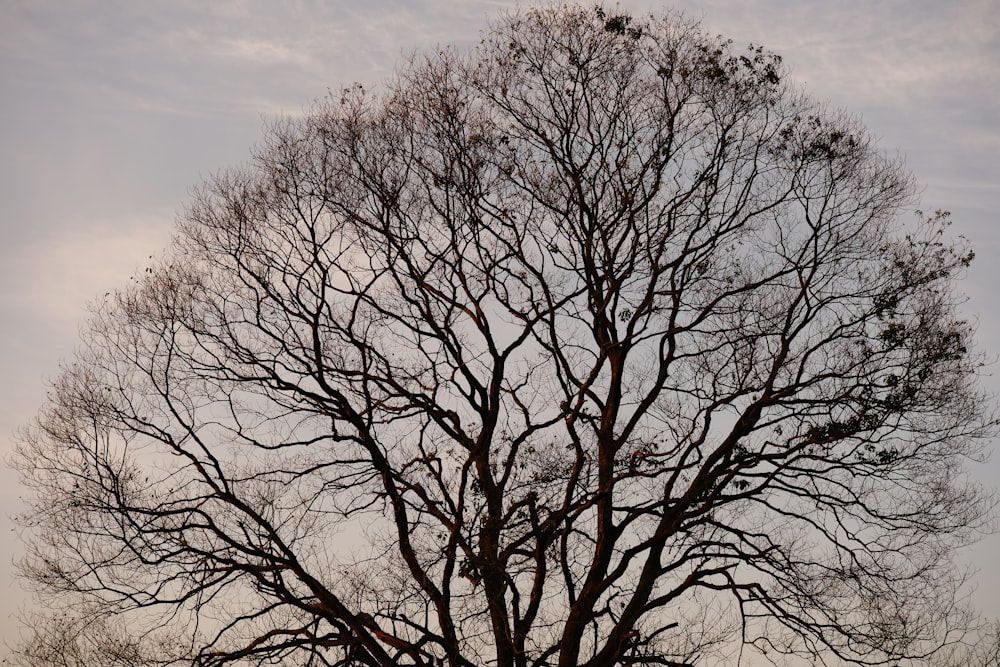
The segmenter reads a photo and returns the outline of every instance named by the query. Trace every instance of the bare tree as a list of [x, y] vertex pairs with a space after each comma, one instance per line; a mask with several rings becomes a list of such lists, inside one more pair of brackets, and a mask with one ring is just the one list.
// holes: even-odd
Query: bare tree
[[0, 662], [18, 667], [157, 667], [170, 662], [170, 656], [176, 653], [169, 645], [154, 642], [131, 635], [126, 629], [115, 625], [115, 620], [104, 616], [100, 609], [89, 611], [78, 606], [69, 613], [65, 612], [46, 615], [36, 613], [26, 617], [26, 623], [30, 628], [30, 637], [20, 645], [12, 656]]
[[917, 664], [925, 664], [931, 667], [1000, 667], [1000, 621], [994, 620], [971, 631], [965, 640], [948, 646], [928, 660]]
[[955, 600], [962, 578], [950, 558], [973, 535], [989, 506], [961, 472], [993, 429], [975, 380], [982, 360], [970, 350], [970, 325], [957, 316], [953, 283], [973, 254], [945, 238], [946, 213], [899, 220], [914, 203], [915, 183], [899, 162], [882, 153], [854, 118], [816, 103], [787, 83], [780, 59], [756, 45], [742, 51], [674, 16], [641, 19], [569, 6], [526, 10], [498, 22], [471, 54], [445, 50], [411, 60], [382, 94], [352, 88], [271, 129], [253, 164], [209, 181], [186, 211], [169, 254], [132, 285], [99, 303], [76, 362], [65, 368], [36, 424], [22, 439], [18, 462], [35, 500], [23, 520], [30, 536], [26, 575], [67, 606], [78, 600], [188, 637], [172, 660], [197, 664], [534, 666], [673, 665], [801, 658], [863, 665], [921, 658], [960, 638], [970, 619]]

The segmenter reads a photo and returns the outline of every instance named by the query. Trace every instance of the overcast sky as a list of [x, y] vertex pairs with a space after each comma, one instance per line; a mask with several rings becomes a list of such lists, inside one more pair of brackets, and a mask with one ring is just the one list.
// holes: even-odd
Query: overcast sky
[[[516, 5], [502, 0], [394, 0], [262, 1], [0, 0], [0, 450], [9, 451], [16, 426], [28, 422], [43, 400], [47, 381], [72, 354], [89, 300], [120, 285], [168, 242], [176, 215], [196, 184], [217, 170], [244, 162], [269, 119], [302, 113], [311, 101], [358, 80], [367, 86], [387, 80], [401, 55], [440, 44], [473, 45], [491, 17]], [[1000, 3], [995, 0], [712, 0], [663, 3], [622, 0], [619, 6], [635, 13], [674, 7], [741, 45], [754, 41], [782, 54], [796, 79], [815, 96], [860, 116], [889, 152], [899, 152], [923, 186], [923, 208], [952, 210], [955, 233], [969, 237], [979, 257], [962, 286], [969, 297], [964, 313], [979, 321], [980, 346], [994, 357], [1000, 352], [1000, 318], [996, 308], [1000, 286], [1000, 72]], [[13, 472], [0, 470], [0, 511], [4, 538], [0, 552], [0, 638], [16, 638], [15, 610], [28, 602], [12, 575], [19, 548], [8, 515], [17, 511], [20, 492]], [[989, 614], [1000, 617], [1000, 538], [993, 536], [961, 558], [979, 569], [974, 601]], [[985, 485], [1000, 487], [1000, 455], [972, 472]], [[986, 388], [1000, 394], [1000, 378], [990, 377]]]

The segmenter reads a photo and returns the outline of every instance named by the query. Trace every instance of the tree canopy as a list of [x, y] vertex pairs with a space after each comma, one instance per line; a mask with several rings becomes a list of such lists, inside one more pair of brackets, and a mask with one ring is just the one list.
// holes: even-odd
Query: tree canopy
[[138, 656], [148, 640], [162, 663], [210, 665], [441, 665], [473, 667], [735, 664], [738, 656], [874, 664], [924, 658], [964, 636], [971, 618], [957, 601], [962, 578], [951, 557], [986, 517], [987, 499], [962, 476], [965, 462], [980, 455], [994, 424], [976, 380], [983, 359], [971, 348], [971, 326], [958, 315], [954, 281], [973, 258], [970, 249], [946, 236], [947, 213], [914, 213], [916, 184], [898, 159], [885, 155], [855, 118], [816, 102], [788, 82], [780, 58], [756, 45], [742, 50], [675, 15], [634, 18], [598, 8], [558, 6], [523, 10], [498, 21], [470, 53], [447, 49], [413, 57], [379, 93], [355, 86], [316, 104], [304, 117], [274, 123], [251, 163], [207, 181], [182, 216], [169, 253], [130, 285], [98, 303], [76, 360], [65, 367], [35, 425], [23, 434], [17, 460], [34, 500], [22, 519], [30, 541], [24, 570], [56, 607], [127, 625], [135, 640], [114, 639]]

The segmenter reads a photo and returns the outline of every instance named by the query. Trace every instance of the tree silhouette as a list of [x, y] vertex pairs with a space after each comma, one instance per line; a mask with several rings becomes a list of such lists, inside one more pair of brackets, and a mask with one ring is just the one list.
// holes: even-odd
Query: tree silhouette
[[65, 367], [35, 425], [23, 435], [17, 461], [34, 496], [24, 521], [30, 540], [24, 571], [62, 609], [81, 604], [157, 644], [165, 664], [534, 666], [731, 664], [754, 655], [876, 664], [925, 656], [960, 637], [970, 620], [955, 598], [962, 579], [950, 557], [986, 516], [984, 498], [962, 479], [963, 462], [978, 455], [993, 426], [975, 382], [981, 359], [970, 351], [970, 326], [956, 315], [953, 283], [973, 254], [946, 238], [947, 213], [899, 219], [914, 202], [915, 184], [899, 162], [884, 155], [855, 119], [816, 103], [787, 82], [780, 58], [755, 45], [742, 51], [675, 16], [639, 18], [564, 5], [513, 14], [494, 25], [471, 54], [446, 49], [412, 59], [378, 95], [354, 87], [271, 129], [250, 166], [221, 174], [202, 187], [183, 216], [171, 251], [130, 286], [99, 302], [76, 361]]

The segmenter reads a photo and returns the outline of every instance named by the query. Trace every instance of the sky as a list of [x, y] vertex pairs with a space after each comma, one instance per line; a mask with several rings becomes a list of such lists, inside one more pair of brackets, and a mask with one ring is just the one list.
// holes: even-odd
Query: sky
[[[505, 0], [270, 0], [147, 0], [0, 0], [0, 429], [0, 451], [6, 458], [18, 427], [32, 420], [61, 364], [71, 358], [91, 300], [122, 285], [168, 244], [176, 217], [197, 184], [219, 170], [245, 162], [269, 121], [301, 114], [313, 101], [356, 81], [377, 89], [404, 55], [443, 44], [472, 47], [491, 18], [517, 6]], [[969, 298], [962, 311], [979, 324], [979, 347], [995, 360], [1000, 354], [1000, 261], [1000, 16], [997, 0], [675, 0], [671, 3], [623, 0], [617, 6], [634, 14], [673, 8], [740, 45], [754, 42], [782, 54], [796, 80], [813, 96], [859, 116], [888, 152], [901, 155], [922, 186], [922, 208], [951, 210], [954, 234], [968, 237], [978, 257], [960, 287]], [[20, 548], [10, 516], [18, 511], [20, 494], [15, 473], [2, 467], [0, 479], [0, 653], [19, 634], [15, 613], [31, 602], [13, 575]], [[974, 569], [972, 599], [987, 615], [1000, 616], [1000, 538], [993, 534], [958, 558]], [[1000, 492], [1000, 453], [970, 472], [981, 483]], [[983, 385], [1000, 396], [1000, 364], [994, 362]]]

